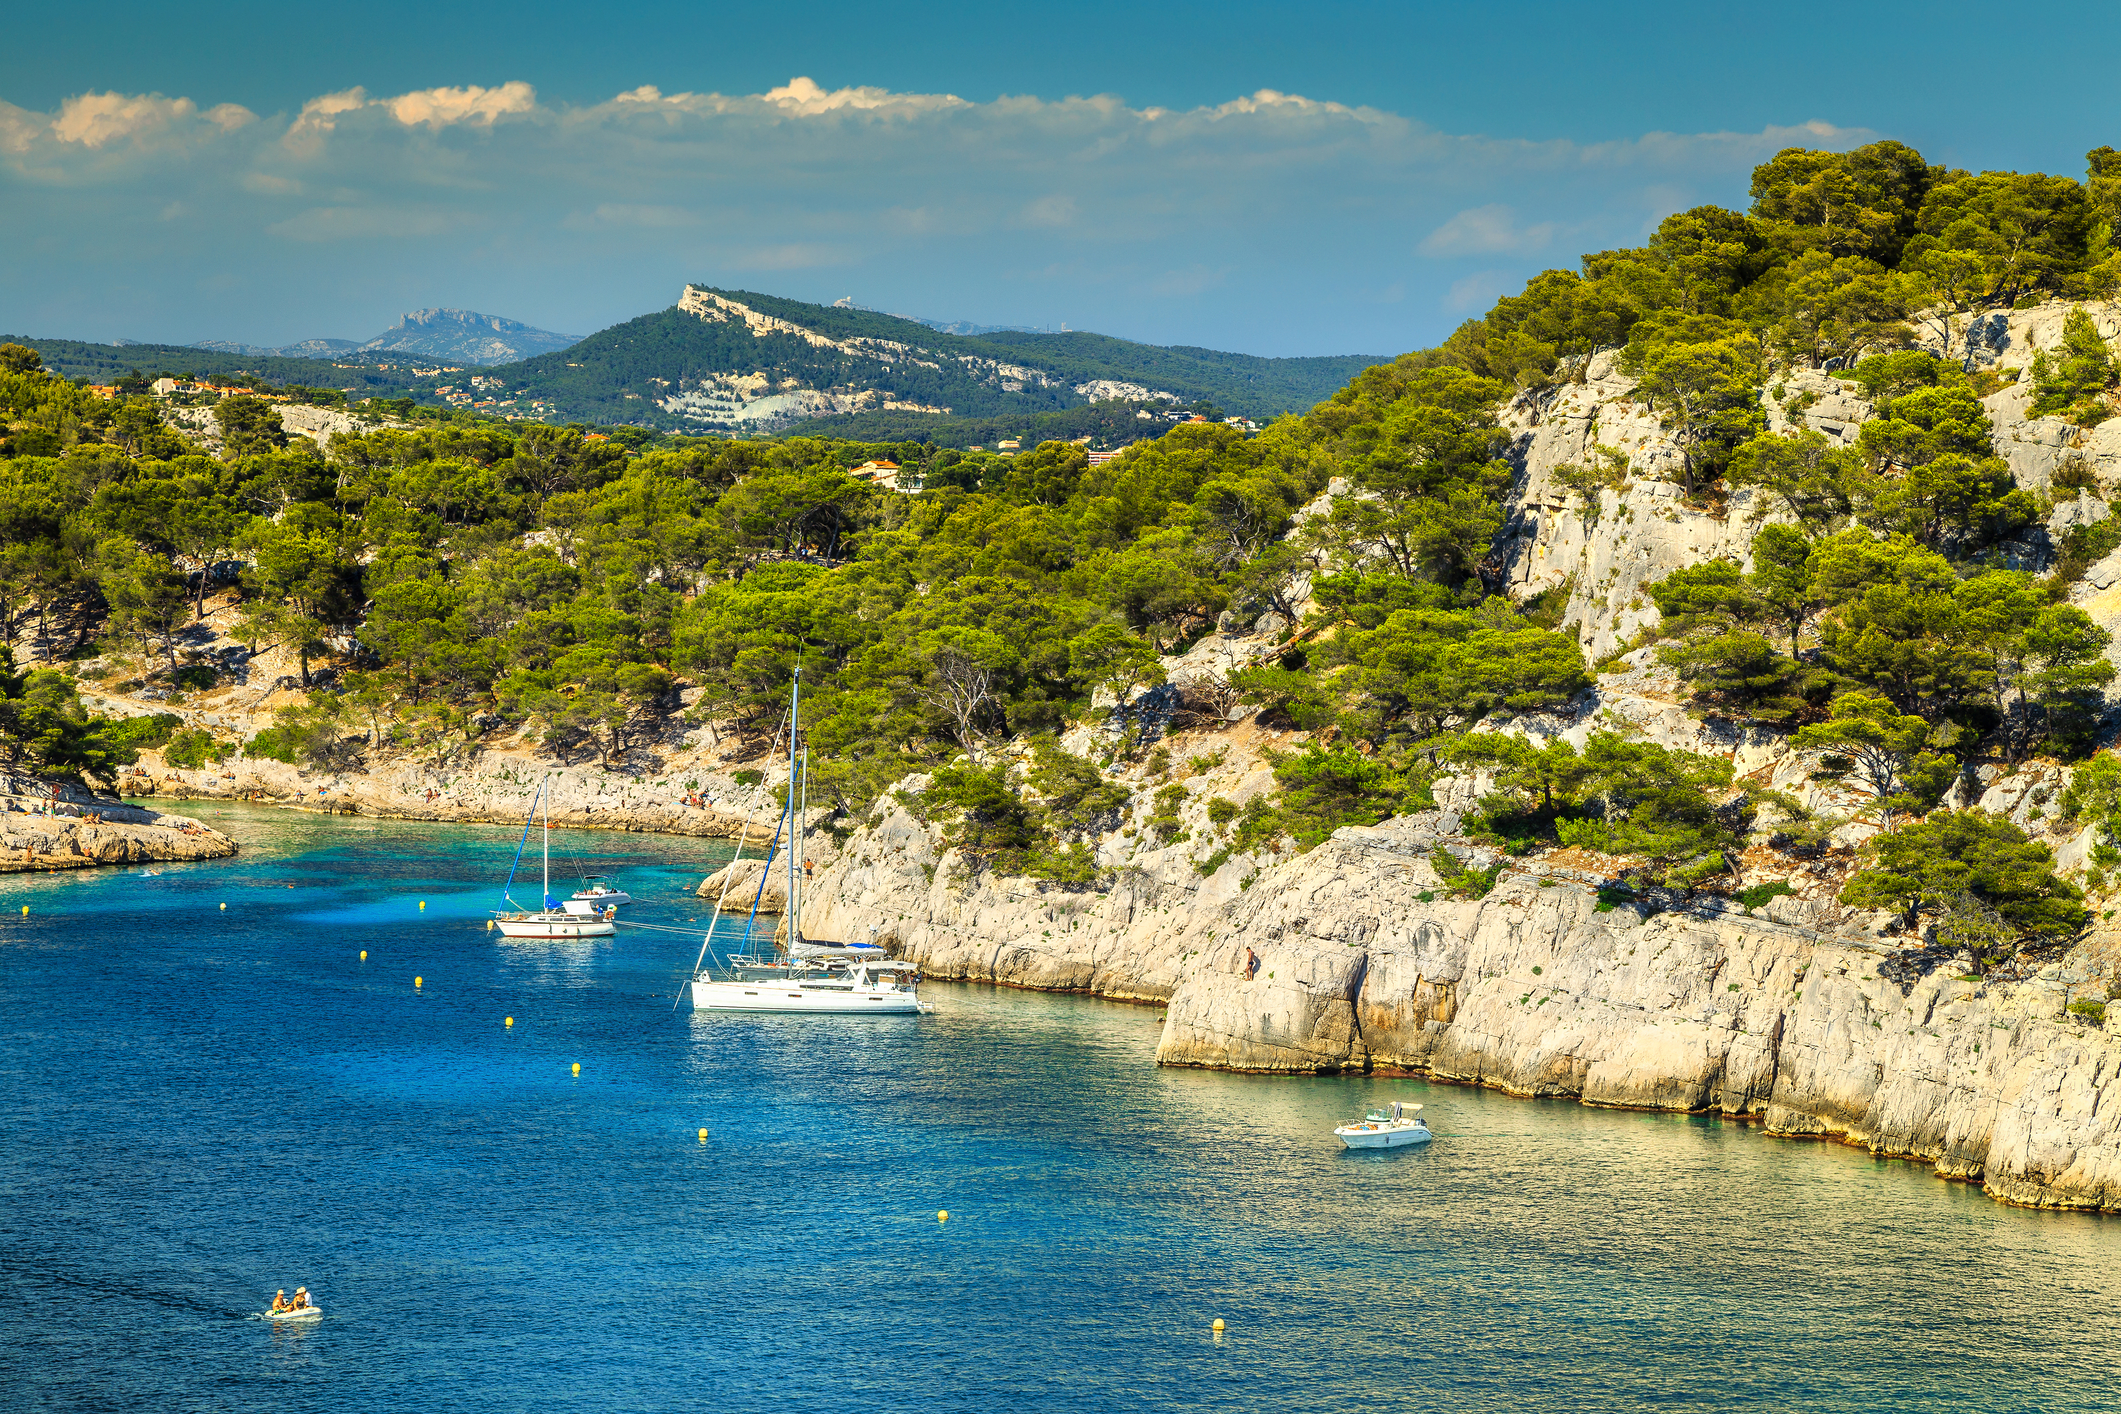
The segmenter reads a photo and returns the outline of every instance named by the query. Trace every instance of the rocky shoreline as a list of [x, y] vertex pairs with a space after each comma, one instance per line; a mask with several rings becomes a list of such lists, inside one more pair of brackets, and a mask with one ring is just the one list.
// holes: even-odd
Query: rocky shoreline
[[0, 815], [0, 874], [45, 873], [102, 866], [170, 862], [193, 862], [231, 857], [239, 851], [234, 840], [190, 818], [96, 800], [85, 806], [63, 807], [80, 810], [80, 814], [25, 814], [12, 810]]
[[[1610, 902], [1600, 873], [1557, 852], [1536, 860], [1505, 859], [1454, 834], [1456, 818], [1441, 811], [1343, 831], [1301, 856], [1232, 857], [1205, 878], [1178, 857], [1138, 859], [1104, 890], [968, 875], [935, 833], [901, 809], [885, 805], [817, 875], [806, 932], [829, 939], [878, 938], [935, 976], [1165, 1005], [1158, 1063], [1266, 1074], [1403, 1073], [1592, 1105], [1729, 1116], [1783, 1137], [1831, 1139], [1922, 1163], [2012, 1204], [2121, 1211], [2121, 1041], [2069, 1003], [2105, 998], [2121, 958], [2110, 926], [2023, 975], [1973, 976], [1968, 960], [1919, 959], [1837, 905], [1784, 897], [1750, 912], [1729, 899]], [[1430, 860], [1439, 847], [1472, 868], [1503, 867], [1486, 897], [1455, 900]]]
[[651, 779], [591, 767], [554, 765], [529, 755], [495, 752], [476, 765], [438, 771], [399, 761], [375, 772], [315, 773], [276, 761], [248, 759], [191, 771], [164, 765], [150, 752], [147, 763], [120, 778], [120, 790], [128, 797], [235, 801], [315, 813], [446, 824], [523, 825], [541, 779], [547, 780], [547, 804], [555, 827], [731, 839], [743, 833], [755, 844], [772, 838], [771, 810], [762, 825], [750, 808], [750, 792], [726, 774], [696, 763]]

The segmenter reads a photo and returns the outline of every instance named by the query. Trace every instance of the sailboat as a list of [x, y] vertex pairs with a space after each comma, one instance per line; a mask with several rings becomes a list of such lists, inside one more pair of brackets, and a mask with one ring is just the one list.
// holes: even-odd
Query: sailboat
[[[918, 969], [914, 964], [891, 959], [875, 944], [831, 944], [804, 939], [801, 929], [804, 875], [800, 847], [807, 802], [807, 753], [800, 731], [800, 664], [791, 689], [787, 796], [773, 844], [786, 858], [786, 956], [766, 958], [740, 951], [729, 958], [728, 977], [718, 977], [706, 963], [715, 925], [729, 890], [725, 883], [695, 966], [689, 990], [696, 1011], [888, 1015], [923, 1014], [933, 1007], [918, 997]], [[747, 950], [774, 855], [769, 851], [767, 869], [761, 873], [743, 936]], [[739, 831], [739, 858], [747, 831]]]
[[[504, 885], [504, 899], [513, 911], [495, 911], [493, 924], [506, 938], [563, 940], [615, 936], [614, 908], [607, 908], [601, 915], [569, 912], [551, 895], [548, 775], [540, 780], [508, 880]], [[513, 899], [511, 891], [531, 825], [538, 818], [540, 802], [544, 804], [543, 884], [541, 909], [525, 910]]]

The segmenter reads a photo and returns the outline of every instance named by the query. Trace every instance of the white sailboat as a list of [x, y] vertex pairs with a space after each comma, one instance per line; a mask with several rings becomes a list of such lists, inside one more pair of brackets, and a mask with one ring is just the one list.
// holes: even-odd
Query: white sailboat
[[[551, 895], [548, 776], [541, 780], [508, 881], [504, 886], [504, 900], [512, 906], [512, 911], [496, 911], [492, 925], [505, 937], [520, 939], [561, 940], [614, 936], [615, 907], [606, 907], [601, 913], [571, 912]], [[512, 885], [532, 821], [537, 818], [540, 800], [544, 803], [544, 828], [542, 908], [524, 911], [511, 896]]]
[[[919, 971], [914, 964], [892, 960], [875, 944], [831, 944], [804, 939], [801, 930], [804, 873], [800, 858], [807, 778], [807, 755], [800, 738], [800, 665], [790, 694], [788, 796], [775, 837], [777, 847], [786, 835], [786, 956], [763, 958], [740, 952], [730, 958], [727, 977], [719, 977], [705, 964], [734, 870], [728, 871], [689, 988], [695, 1011], [763, 1012], [817, 1014], [910, 1015], [933, 1010], [918, 994]], [[744, 933], [747, 948], [766, 877], [762, 872]], [[746, 832], [739, 832], [739, 858]]]

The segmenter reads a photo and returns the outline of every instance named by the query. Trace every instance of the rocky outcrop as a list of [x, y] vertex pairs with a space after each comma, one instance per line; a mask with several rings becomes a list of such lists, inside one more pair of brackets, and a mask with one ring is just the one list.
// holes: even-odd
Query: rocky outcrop
[[733, 914], [754, 911], [760, 914], [780, 915], [786, 911], [786, 892], [785, 873], [777, 868], [768, 873], [768, 862], [758, 858], [735, 860], [709, 875], [695, 891], [699, 897], [722, 900], [726, 911]]
[[546, 794], [540, 806], [556, 827], [669, 834], [762, 842], [773, 837], [774, 807], [757, 808], [756, 791], [735, 781], [722, 761], [701, 752], [665, 762], [656, 774], [556, 764], [525, 751], [495, 750], [442, 768], [407, 759], [385, 762], [370, 771], [318, 772], [263, 758], [245, 758], [193, 770], [160, 764], [155, 753], [143, 753], [143, 764], [120, 777], [120, 791], [129, 798], [224, 799], [325, 813], [441, 823], [522, 825], [543, 780]]
[[190, 818], [105, 804], [76, 815], [25, 814], [11, 811], [0, 815], [0, 873], [32, 873], [100, 866], [160, 862], [188, 862], [230, 857], [238, 851], [234, 841]]
[[[1520, 471], [1510, 516], [1496, 544], [1495, 569], [1507, 593], [1520, 602], [1547, 591], [1565, 590], [1564, 622], [1575, 627], [1587, 656], [1595, 660], [1613, 653], [1659, 619], [1643, 588], [1675, 570], [1713, 557], [1747, 562], [1752, 537], [1764, 522], [1787, 515], [1773, 499], [1751, 488], [1734, 488], [1719, 499], [1685, 497], [1681, 451], [1619, 364], [1618, 349], [1590, 355], [1570, 379], [1522, 395], [1508, 408], [1504, 424], [1516, 435], [1511, 454]], [[2058, 472], [2075, 465], [2110, 486], [2121, 479], [2121, 418], [2084, 429], [2057, 417], [2030, 417], [2033, 357], [2059, 345], [2072, 303], [2052, 303], [1952, 321], [1948, 344], [1941, 319], [1918, 321], [1923, 348], [2017, 380], [1986, 397], [1995, 454], [2006, 461], [2021, 488], [2048, 492]], [[1761, 394], [1768, 431], [1810, 430], [1848, 446], [1875, 411], [1855, 385], [1823, 370], [1780, 373]], [[2053, 550], [2036, 528], [2025, 540], [2001, 546], [2005, 562], [2016, 568], [2045, 569]], [[2121, 313], [2102, 305], [2084, 305], [2104, 338], [2121, 334]], [[2082, 505], [2054, 522], [2053, 538], [2098, 513]], [[1597, 468], [1610, 472], [1605, 485], [1589, 485], [1569, 468]]]

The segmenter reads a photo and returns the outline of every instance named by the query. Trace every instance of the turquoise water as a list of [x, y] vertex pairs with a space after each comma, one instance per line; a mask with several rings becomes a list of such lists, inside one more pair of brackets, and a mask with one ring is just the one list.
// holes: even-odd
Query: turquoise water
[[[938, 1014], [924, 1019], [695, 1017], [670, 1005], [697, 941], [635, 930], [603, 944], [507, 944], [480, 926], [516, 841], [512, 832], [383, 824], [199, 806], [247, 847], [232, 863], [0, 880], [0, 1405], [13, 1409], [524, 1410], [2062, 1410], [2107, 1408], [2121, 1349], [2121, 1225], [2090, 1216], [2017, 1212], [1914, 1167], [1702, 1120], [1602, 1112], [1409, 1081], [1278, 1080], [1156, 1070], [1153, 1009], [930, 983]], [[722, 851], [681, 839], [555, 834], [641, 897], [630, 917], [672, 923], [699, 916], [688, 891]], [[1349, 1155], [1332, 1144], [1331, 1125], [1392, 1096], [1422, 1100], [1440, 1138], [1428, 1150]], [[328, 1314], [303, 1329], [248, 1315], [304, 1283]]]

